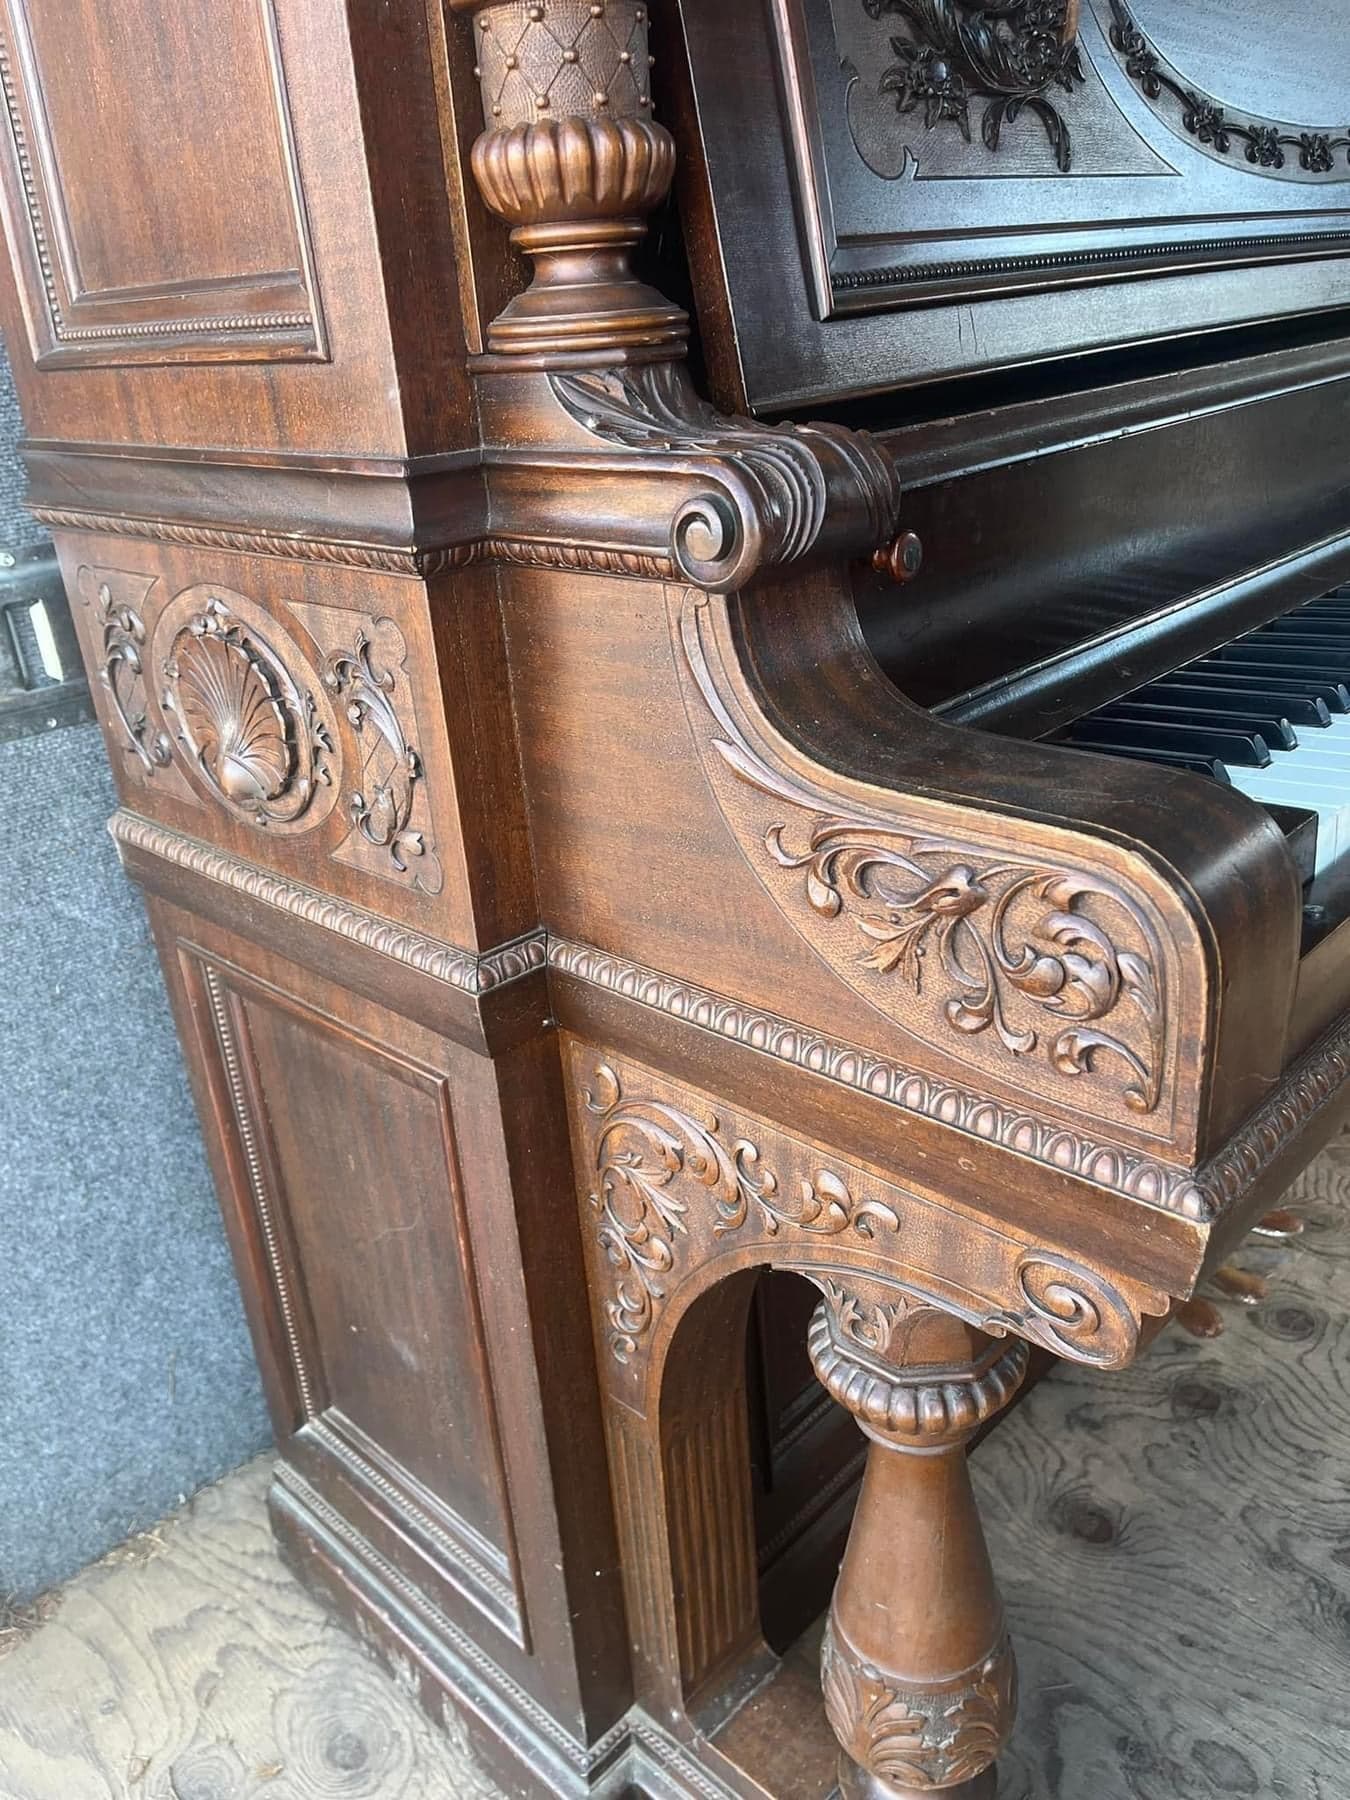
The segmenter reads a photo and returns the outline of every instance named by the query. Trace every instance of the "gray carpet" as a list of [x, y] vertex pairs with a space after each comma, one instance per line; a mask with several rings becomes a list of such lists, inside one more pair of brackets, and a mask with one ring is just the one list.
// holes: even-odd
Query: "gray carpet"
[[257, 1451], [270, 1435], [240, 1304], [143, 908], [121, 871], [104, 823], [115, 801], [97, 726], [84, 725], [0, 745], [0, 1117], [0, 1594], [30, 1595], [59, 1580]]

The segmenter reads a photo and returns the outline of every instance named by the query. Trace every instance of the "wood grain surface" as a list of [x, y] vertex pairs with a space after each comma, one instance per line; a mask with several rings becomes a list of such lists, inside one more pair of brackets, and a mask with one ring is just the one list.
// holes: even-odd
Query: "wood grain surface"
[[[1230, 1297], [1231, 1279], [1210, 1289], [1226, 1329], [1209, 1342], [1174, 1329], [1124, 1375], [1060, 1367], [974, 1455], [975, 1477], [1021, 1663], [1023, 1707], [1002, 1771], [1000, 1800], [1343, 1800], [1350, 1791], [1350, 1138], [1341, 1138], [1311, 1166], [1288, 1200], [1304, 1231], [1287, 1243], [1249, 1240], [1234, 1264], [1267, 1278], [1266, 1298], [1251, 1306]], [[0, 1800], [495, 1800], [458, 1743], [444, 1738], [289, 1578], [272, 1550], [262, 1507], [269, 1466], [259, 1461], [195, 1499], [181, 1515], [73, 1582], [37, 1630], [0, 1661]], [[811, 1633], [784, 1666], [797, 1708], [816, 1700]]]
[[436, 1732], [407, 1697], [285, 1572], [273, 1549], [263, 1506], [271, 1461], [262, 1458], [198, 1497], [157, 1532], [81, 1575], [65, 1592], [56, 1614], [0, 1663], [0, 1796], [5, 1800], [451, 1800], [494, 1800], [459, 1743]]

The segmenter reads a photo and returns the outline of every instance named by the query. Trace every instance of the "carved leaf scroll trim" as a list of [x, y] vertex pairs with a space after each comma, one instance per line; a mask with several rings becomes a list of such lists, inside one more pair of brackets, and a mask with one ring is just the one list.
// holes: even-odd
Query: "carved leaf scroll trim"
[[147, 689], [144, 655], [147, 634], [143, 619], [130, 604], [115, 599], [108, 581], [98, 585], [95, 612], [102, 636], [99, 678], [130, 752], [135, 756], [148, 777], [172, 762], [172, 744], [167, 733], [152, 726], [146, 710]]
[[[372, 765], [368, 756], [363, 784], [347, 796], [348, 812], [356, 829], [368, 844], [385, 852], [398, 875], [409, 875], [412, 864], [428, 855], [425, 835], [411, 826], [417, 785], [424, 777], [419, 752], [410, 744], [393, 700], [396, 683], [393, 671], [374, 662], [372, 640], [361, 630], [352, 648], [330, 655], [324, 671], [325, 685], [343, 702], [349, 722], [360, 736], [369, 728], [386, 747], [392, 760], [388, 771], [370, 781]], [[433, 892], [438, 884], [435, 872], [427, 882], [414, 874], [414, 884]]]
[[[600, 1062], [580, 1100], [591, 1121], [594, 1180], [588, 1195], [599, 1247], [614, 1273], [613, 1289], [602, 1308], [610, 1352], [622, 1366], [633, 1363], [663, 1304], [681, 1240], [689, 1240], [695, 1257], [706, 1219], [690, 1209], [704, 1194], [711, 1200], [711, 1244], [751, 1228], [782, 1246], [772, 1255], [776, 1267], [800, 1267], [823, 1287], [841, 1335], [864, 1350], [878, 1348], [911, 1304], [943, 1305], [993, 1333], [1027, 1338], [1073, 1360], [1110, 1368], [1128, 1363], [1137, 1345], [1139, 1322], [1128, 1301], [1100, 1275], [1050, 1250], [1022, 1246], [997, 1298], [963, 1289], [896, 1263], [888, 1275], [885, 1242], [902, 1232], [901, 1212], [879, 1192], [853, 1189], [851, 1176], [814, 1164], [806, 1150], [790, 1175], [791, 1143], [779, 1145], [784, 1157], [770, 1161], [750, 1136], [728, 1137], [716, 1111], [691, 1097], [688, 1105], [627, 1091], [613, 1066]], [[874, 1248], [879, 1277], [894, 1285], [895, 1303], [860, 1300], [845, 1283], [822, 1277], [816, 1254], [804, 1250], [814, 1240], [851, 1236]], [[1144, 1304], [1154, 1311], [1165, 1310], [1167, 1296], [1149, 1294]]]
[[1150, 102], [1156, 103], [1166, 96], [1180, 108], [1180, 122], [1185, 132], [1211, 154], [1222, 159], [1240, 153], [1254, 170], [1312, 177], [1331, 175], [1341, 159], [1350, 167], [1350, 126], [1328, 130], [1289, 125], [1233, 112], [1207, 93], [1185, 83], [1170, 69], [1121, 0], [1111, 0], [1111, 44], [1123, 59], [1126, 73]]
[[879, 1229], [899, 1230], [899, 1214], [877, 1198], [856, 1199], [840, 1176], [824, 1169], [800, 1180], [794, 1193], [762, 1159], [758, 1147], [746, 1137], [724, 1145], [719, 1118], [710, 1112], [701, 1120], [661, 1100], [625, 1097], [618, 1073], [603, 1063], [582, 1098], [587, 1111], [597, 1122], [594, 1159], [597, 1179], [588, 1200], [598, 1219], [597, 1240], [616, 1275], [615, 1293], [604, 1307], [611, 1351], [619, 1363], [629, 1363], [653, 1321], [656, 1305], [666, 1297], [665, 1278], [675, 1267], [675, 1241], [689, 1233], [689, 1201], [683, 1183], [692, 1182], [713, 1196], [713, 1239], [740, 1231], [754, 1215], [765, 1234], [775, 1238], [784, 1227], [814, 1235], [835, 1236], [850, 1231], [870, 1242]]
[[[798, 820], [775, 822], [763, 834], [764, 849], [779, 868], [802, 875], [804, 898], [819, 919], [850, 921], [862, 941], [857, 964], [884, 978], [898, 977], [920, 998], [935, 980], [941, 984], [944, 1020], [954, 1031], [973, 1037], [991, 1030], [1005, 1051], [1018, 1059], [1043, 1050], [1051, 1068], [1064, 1077], [1089, 1076], [1108, 1057], [1126, 1066], [1125, 1104], [1142, 1115], [1156, 1110], [1161, 1096], [1165, 1027], [1162, 948], [1138, 905], [1102, 878], [1061, 868], [999, 859], [943, 837], [913, 834], [884, 822], [834, 816], [821, 810], [820, 796], [773, 769], [749, 746], [718, 693], [707, 663], [698, 624], [706, 602], [686, 608], [681, 627], [686, 659], [708, 707], [723, 730], [711, 745], [734, 775], [749, 786], [812, 817], [803, 839], [795, 837]], [[1122, 914], [1142, 949], [1117, 942], [1113, 932], [1079, 908], [1091, 900]], [[1127, 1008], [1143, 1023], [1143, 1054], [1120, 1033]], [[1009, 1010], [1014, 996], [1031, 1005], [1034, 1023], [1016, 1023]]]
[[1050, 96], [1056, 89], [1070, 95], [1086, 81], [1077, 39], [1080, 0], [987, 0], [982, 6], [967, 0], [863, 0], [864, 9], [874, 20], [891, 14], [903, 20], [911, 34], [892, 37], [891, 47], [898, 59], [881, 77], [880, 92], [893, 94], [901, 116], [922, 110], [926, 130], [952, 123], [971, 142], [970, 102], [985, 100], [980, 137], [990, 152], [999, 150], [1003, 130], [1028, 111], [1040, 120], [1060, 171], [1067, 174], [1073, 165], [1070, 126]]

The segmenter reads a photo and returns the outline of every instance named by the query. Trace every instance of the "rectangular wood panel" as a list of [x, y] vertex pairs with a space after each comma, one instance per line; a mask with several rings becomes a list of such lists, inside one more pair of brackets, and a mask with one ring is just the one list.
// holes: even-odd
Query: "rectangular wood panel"
[[496, 1404], [460, 1182], [448, 1074], [387, 1042], [375, 1040], [271, 985], [184, 947], [181, 966], [209, 1027], [208, 1048], [227, 1099], [247, 1187], [244, 1203], [265, 1281], [277, 1348], [303, 1453], [327, 1466], [518, 1642], [523, 1642], [514, 1541]]
[[[317, 357], [325, 351], [274, 0], [215, 0], [211, 7], [164, 8], [151, 0], [6, 0], [0, 16], [0, 68], [7, 119], [5, 183], [8, 233], [22, 284], [34, 358], [41, 365]], [[115, 188], [105, 181], [109, 165], [122, 171]]]

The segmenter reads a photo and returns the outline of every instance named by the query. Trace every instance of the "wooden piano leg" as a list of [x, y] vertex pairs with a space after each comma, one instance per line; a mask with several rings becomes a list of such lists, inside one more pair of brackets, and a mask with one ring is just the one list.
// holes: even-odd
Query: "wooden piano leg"
[[826, 1712], [841, 1745], [840, 1786], [844, 1800], [894, 1800], [937, 1792], [973, 1800], [994, 1800], [994, 1763], [1011, 1730], [1016, 1700], [1015, 1663], [965, 1460], [969, 1441], [981, 1424], [1007, 1405], [1026, 1373], [1027, 1347], [1018, 1340], [998, 1341], [931, 1307], [904, 1302], [858, 1282], [845, 1294], [835, 1286], [812, 1320], [809, 1339], [813, 1367], [828, 1392], [852, 1413], [871, 1444], [862, 1490], [831, 1608], [821, 1659]]

